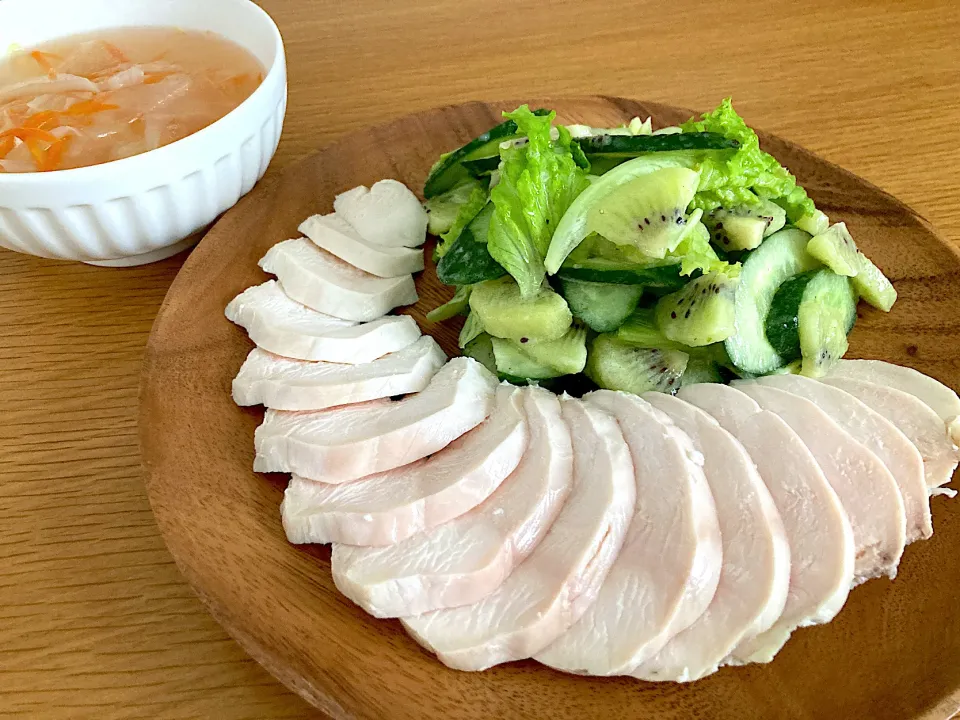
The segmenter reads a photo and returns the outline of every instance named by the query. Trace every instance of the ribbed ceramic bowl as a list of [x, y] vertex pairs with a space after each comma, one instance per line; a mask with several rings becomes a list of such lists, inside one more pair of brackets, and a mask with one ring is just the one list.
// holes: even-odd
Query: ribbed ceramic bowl
[[247, 0], [47, 0], [1, 0], [0, 5], [0, 48], [33, 45], [67, 35], [119, 27], [168, 26], [219, 33], [252, 52], [267, 70], [264, 82], [248, 99], [228, 115], [191, 136], [148, 153], [96, 166], [44, 173], [0, 174], [0, 247], [42, 257], [72, 260], [107, 266], [132, 266], [158, 261], [191, 245], [197, 233], [251, 190], [272, 159], [280, 137], [286, 106], [286, 69], [282, 39], [276, 26], [264, 10]]

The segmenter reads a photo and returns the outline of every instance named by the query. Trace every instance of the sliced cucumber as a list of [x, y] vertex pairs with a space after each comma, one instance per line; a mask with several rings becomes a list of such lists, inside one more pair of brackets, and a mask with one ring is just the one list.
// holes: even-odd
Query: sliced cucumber
[[634, 310], [645, 289], [640, 285], [600, 283], [570, 279], [561, 279], [561, 293], [566, 300], [574, 317], [580, 320], [596, 332], [610, 332], [617, 329]]
[[518, 340], [534, 338], [538, 340], [556, 340], [566, 333], [572, 322], [572, 315], [566, 301], [545, 285], [533, 298], [522, 300], [520, 290], [511, 277], [507, 277], [476, 284], [470, 296], [471, 315], [476, 313], [485, 331], [496, 337]]
[[731, 360], [740, 370], [757, 375], [767, 374], [787, 363], [765, 336], [765, 322], [776, 291], [783, 282], [797, 274], [813, 269], [820, 263], [805, 251], [810, 234], [790, 227], [772, 235], [747, 257], [743, 264], [735, 297], [734, 322], [735, 332], [724, 343]]
[[444, 193], [431, 198], [424, 203], [428, 218], [428, 233], [438, 236], [449, 231], [453, 226], [462, 207], [471, 201], [471, 197], [476, 193], [485, 192], [485, 184], [473, 179], [467, 179]]
[[592, 160], [594, 156], [629, 158], [652, 152], [667, 152], [691, 150], [735, 150], [741, 145], [738, 141], [727, 138], [719, 133], [705, 132], [694, 132], [681, 134], [641, 135], [603, 134], [578, 138], [577, 142], [587, 157]]
[[683, 287], [689, 279], [680, 275], [680, 264], [675, 264], [647, 267], [598, 258], [580, 261], [575, 264], [561, 266], [556, 277], [595, 283], [608, 283], [620, 285], [635, 285], [647, 288], [668, 291]]
[[612, 169], [594, 182], [576, 198], [559, 222], [549, 247], [545, 260], [546, 269], [550, 274], [555, 274], [568, 256], [590, 232], [588, 225], [590, 211], [597, 202], [621, 186], [639, 177], [664, 168], [696, 168], [702, 160], [702, 151], [683, 151], [670, 153], [656, 153], [630, 160]]
[[491, 336], [486, 333], [482, 333], [463, 348], [464, 355], [471, 357], [479, 362], [487, 368], [491, 373], [498, 374]]
[[790, 360], [802, 357], [801, 373], [811, 377], [822, 377], [848, 350], [847, 336], [855, 324], [857, 298], [849, 279], [828, 269], [820, 269], [806, 272], [791, 278], [782, 285], [775, 295], [767, 319], [767, 337], [783, 359]]
[[687, 354], [679, 351], [637, 347], [624, 342], [612, 334], [600, 334], [591, 343], [585, 371], [588, 377], [603, 388], [640, 394], [648, 391], [675, 392], [689, 359]]
[[454, 295], [450, 300], [427, 313], [426, 317], [428, 321], [437, 323], [445, 321], [468, 311], [469, 305], [469, 297], [472, 287], [468, 285], [466, 286], [458, 287]]
[[702, 383], [723, 383], [724, 379], [720, 367], [714, 362], [708, 359], [691, 357], [681, 377], [680, 382], [680, 386]]
[[469, 226], [461, 234], [446, 253], [440, 259], [436, 266], [437, 275], [441, 282], [448, 285], [467, 285], [503, 277], [508, 273], [489, 253], [487, 243], [476, 238]]
[[[463, 165], [464, 161], [471, 161], [498, 156], [500, 143], [518, 137], [518, 125], [512, 120], [507, 120], [467, 143], [458, 149], [441, 157], [431, 170], [424, 186], [424, 197], [431, 198], [451, 188], [470, 175]], [[544, 109], [533, 110], [534, 115], [548, 115], [551, 111]]]

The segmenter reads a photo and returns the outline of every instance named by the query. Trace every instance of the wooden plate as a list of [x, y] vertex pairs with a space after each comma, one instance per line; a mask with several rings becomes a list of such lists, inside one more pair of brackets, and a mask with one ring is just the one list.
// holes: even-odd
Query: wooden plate
[[[595, 718], [749, 720], [757, 718], [861, 719], [946, 718], [960, 707], [960, 509], [946, 498], [934, 498], [935, 536], [906, 549], [897, 581], [875, 580], [854, 591], [838, 619], [825, 626], [800, 630], [771, 665], [726, 669], [694, 685], [652, 684], [626, 679], [593, 679], [564, 675], [527, 661], [475, 674], [450, 671], [408, 638], [397, 621], [374, 620], [335, 591], [329, 572], [329, 547], [297, 548], [286, 543], [277, 512], [285, 478], [253, 474], [253, 433], [263, 413], [238, 409], [230, 398], [230, 383], [251, 346], [244, 332], [223, 319], [223, 308], [239, 291], [266, 279], [255, 263], [270, 245], [296, 235], [297, 224], [310, 213], [329, 212], [335, 193], [389, 176], [419, 189], [434, 158], [498, 123], [500, 110], [516, 105], [472, 103], [425, 112], [347, 137], [285, 171], [276, 182], [257, 188], [213, 228], [193, 253], [171, 287], [149, 341], [141, 389], [140, 433], [147, 486], [158, 524], [177, 563], [210, 610], [247, 651], [289, 687], [334, 718], [442, 718], [450, 720], [541, 717], [555, 720]], [[831, 218], [846, 221], [860, 245], [896, 283], [901, 299], [889, 316], [865, 308], [852, 340], [851, 357], [874, 357], [914, 367], [960, 388], [960, 256], [911, 210], [875, 187], [785, 141], [763, 135], [764, 146], [793, 171]], [[690, 111], [611, 97], [536, 102], [558, 110], [561, 121], [607, 126], [650, 114], [660, 126], [689, 118]], [[457, 352], [453, 328], [428, 324], [423, 315], [449, 295], [429, 271], [417, 281], [422, 301], [409, 312], [451, 352]]]

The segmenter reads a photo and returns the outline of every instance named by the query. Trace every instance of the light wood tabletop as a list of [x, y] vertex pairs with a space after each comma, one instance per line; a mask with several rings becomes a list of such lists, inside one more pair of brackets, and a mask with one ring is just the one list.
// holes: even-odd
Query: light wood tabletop
[[[912, 206], [950, 240], [960, 244], [960, 41], [960, 8], [954, 0], [806, 0], [765, 6], [743, 1], [649, 3], [549, 1], [515, 2], [262, 0], [285, 36], [291, 74], [287, 126], [271, 174], [347, 132], [433, 106], [477, 99], [613, 94], [705, 109], [731, 94], [748, 122], [796, 142], [873, 182]], [[151, 266], [121, 270], [42, 260], [0, 250], [0, 717], [59, 718], [297, 718], [317, 715], [246, 656], [205, 611], [181, 577], [158, 535], [140, 476], [136, 423], [139, 369], [151, 323], [186, 254]]]

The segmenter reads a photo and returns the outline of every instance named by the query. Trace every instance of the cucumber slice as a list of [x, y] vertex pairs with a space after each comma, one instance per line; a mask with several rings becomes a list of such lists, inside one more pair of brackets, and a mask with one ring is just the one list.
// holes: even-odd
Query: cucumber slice
[[550, 274], [555, 274], [568, 256], [590, 232], [588, 228], [588, 213], [600, 200], [619, 187], [641, 176], [666, 168], [697, 168], [702, 158], [702, 153], [695, 151], [683, 151], [671, 153], [656, 153], [630, 160], [615, 167], [594, 182], [577, 197], [560, 220], [550, 244], [545, 260], [546, 269]]
[[469, 285], [506, 276], [507, 272], [490, 254], [486, 242], [479, 239], [473, 234], [471, 227], [467, 227], [461, 234], [446, 253], [440, 259], [436, 266], [437, 275], [441, 282], [448, 285]]
[[807, 251], [838, 274], [852, 278], [854, 288], [867, 303], [885, 312], [891, 309], [897, 298], [896, 290], [875, 264], [859, 251], [844, 223], [837, 223], [822, 233], [811, 239]]
[[857, 298], [849, 279], [828, 269], [807, 271], [784, 282], [774, 297], [766, 323], [767, 336], [782, 358], [791, 360], [802, 356], [801, 374], [811, 377], [822, 377], [848, 350], [847, 336], [855, 324]]
[[[451, 188], [469, 176], [467, 169], [463, 165], [463, 161], [471, 161], [498, 156], [500, 143], [518, 137], [518, 127], [513, 120], [507, 120], [472, 140], [453, 152], [443, 155], [431, 170], [424, 186], [424, 197], [431, 198]], [[544, 109], [533, 110], [534, 115], [547, 115], [552, 111]]]
[[475, 285], [470, 297], [471, 314], [476, 313], [485, 331], [496, 337], [518, 340], [534, 338], [538, 340], [556, 340], [566, 333], [572, 322], [572, 315], [566, 301], [546, 285], [533, 297], [527, 300], [521, 299], [519, 287], [509, 276]]
[[805, 251], [810, 238], [809, 234], [793, 228], [788, 228], [772, 235], [747, 257], [742, 267], [734, 305], [734, 333], [724, 343], [732, 363], [742, 371], [757, 375], [767, 374], [787, 363], [765, 336], [765, 322], [775, 294], [780, 285], [789, 278], [817, 267], [819, 262]]
[[602, 388], [641, 394], [648, 391], [675, 392], [689, 359], [687, 354], [680, 351], [638, 347], [625, 343], [612, 334], [600, 334], [591, 343], [585, 374]]
[[709, 345], [726, 340], [733, 334], [735, 327], [735, 294], [739, 279], [717, 272], [713, 272], [693, 280], [680, 290], [662, 297], [657, 303], [655, 315], [658, 326], [668, 339], [694, 347]]
[[576, 140], [586, 156], [592, 161], [594, 156], [630, 158], [646, 153], [655, 152], [668, 152], [690, 150], [734, 150], [740, 147], [739, 142], [717, 133], [707, 132], [695, 132], [682, 134], [658, 135], [641, 135], [603, 134], [580, 138]]
[[471, 200], [471, 196], [476, 192], [484, 192], [484, 185], [479, 181], [472, 179], [468, 179], [442, 194], [431, 198], [424, 203], [425, 209], [428, 214], [428, 233], [438, 236], [449, 231], [453, 226], [461, 208]]
[[645, 289], [640, 285], [600, 283], [560, 278], [561, 291], [574, 317], [580, 320], [596, 332], [610, 332], [617, 329], [634, 310]]
[[468, 311], [469, 305], [469, 296], [472, 289], [471, 286], [458, 287], [454, 295], [450, 300], [427, 313], [426, 317], [428, 321], [438, 323], [452, 318]]
[[471, 357], [479, 362], [491, 372], [494, 374], [498, 373], [491, 337], [486, 333], [482, 333], [463, 348], [464, 355]]
[[723, 383], [724, 379], [719, 366], [714, 362], [710, 360], [701, 358], [691, 357], [680, 379], [680, 386], [702, 383]]
[[680, 275], [680, 264], [675, 264], [647, 267], [598, 258], [580, 261], [571, 265], [564, 264], [557, 272], [557, 278], [596, 283], [607, 283], [619, 285], [636, 285], [651, 289], [670, 291], [682, 287], [688, 282], [688, 278]]

